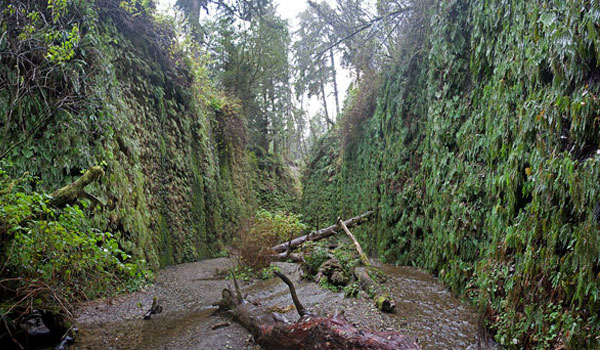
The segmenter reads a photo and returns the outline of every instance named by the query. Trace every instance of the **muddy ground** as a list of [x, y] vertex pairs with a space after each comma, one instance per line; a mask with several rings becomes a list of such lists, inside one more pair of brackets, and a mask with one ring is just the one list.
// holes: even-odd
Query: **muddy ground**
[[[212, 315], [215, 308], [211, 305], [220, 300], [222, 289], [231, 286], [231, 282], [224, 279], [224, 272], [235, 265], [235, 261], [227, 257], [168, 267], [157, 274], [155, 284], [140, 292], [127, 294], [108, 300], [95, 301], [83, 304], [78, 313], [79, 336], [73, 349], [165, 350], [176, 349], [202, 350], [209, 349], [261, 349], [253, 344], [250, 334], [225, 314]], [[416, 269], [404, 267], [381, 266], [391, 278], [387, 283], [397, 304], [397, 314], [389, 315], [380, 313], [367, 298], [344, 298], [343, 293], [336, 293], [321, 288], [314, 283], [300, 280], [298, 264], [280, 263], [279, 268], [295, 282], [299, 298], [305, 306], [314, 313], [323, 315], [343, 313], [348, 320], [362, 327], [378, 330], [397, 330], [416, 338], [423, 349], [439, 350], [446, 349], [497, 349], [491, 342], [482, 341], [481, 347], [476, 315], [465, 305], [456, 299], [434, 278]], [[251, 299], [260, 301], [263, 306], [281, 314], [293, 322], [298, 316], [291, 306], [292, 302], [286, 285], [278, 279], [241, 283], [242, 290]], [[162, 313], [155, 315], [149, 320], [142, 320], [143, 315], [152, 303], [153, 296], [158, 296], [164, 309]], [[229, 321], [229, 326], [213, 330], [212, 325]]]

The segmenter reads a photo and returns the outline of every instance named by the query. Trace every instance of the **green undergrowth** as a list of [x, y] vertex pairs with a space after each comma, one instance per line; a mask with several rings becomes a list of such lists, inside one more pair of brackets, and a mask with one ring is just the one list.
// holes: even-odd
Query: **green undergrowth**
[[545, 1], [428, 1], [418, 4], [406, 26], [399, 58], [383, 74], [377, 106], [371, 118], [359, 124], [350, 137], [335, 129], [315, 146], [304, 181], [303, 213], [309, 224], [322, 227], [339, 216], [349, 217], [373, 208], [377, 215], [355, 231], [364, 247], [388, 262], [421, 266], [435, 274], [456, 293], [472, 301], [482, 313], [496, 340], [507, 348], [550, 348], [591, 349], [600, 347], [600, 318], [600, 252], [598, 218], [600, 210], [599, 93], [600, 6], [595, 2]]
[[250, 163], [256, 175], [253, 181], [253, 189], [260, 207], [272, 211], [283, 211], [293, 213], [299, 212], [299, 199], [302, 191], [299, 184], [299, 180], [291, 171], [289, 166], [283, 158], [266, 152], [259, 148], [255, 152], [250, 153]]
[[238, 232], [233, 242], [236, 249], [240, 255], [240, 265], [247, 267], [257, 273], [263, 269], [269, 266], [272, 261], [272, 247], [279, 243], [286, 242], [292, 237], [300, 236], [306, 227], [298, 215], [281, 211], [270, 212], [264, 209], [259, 209], [253, 217], [247, 220]]
[[[357, 254], [353, 245], [337, 239], [327, 239], [329, 240], [310, 241], [303, 244], [302, 251], [305, 260], [302, 266], [306, 278], [312, 280], [318, 279], [319, 285], [334, 292], [344, 291], [345, 295], [349, 297], [357, 297], [360, 289], [356, 281], [354, 281], [352, 269], [360, 265], [361, 261]], [[335, 281], [329, 276], [319, 276], [319, 273], [323, 273], [324, 265], [327, 261], [334, 262], [331, 266], [335, 266], [336, 272], [344, 276], [344, 281]], [[333, 248], [329, 247], [333, 244]]]
[[13, 180], [0, 168], [0, 248], [2, 265], [0, 271], [0, 313], [3, 317], [3, 334], [5, 329], [16, 331], [17, 322], [33, 310], [40, 312], [49, 312], [69, 318], [72, 312], [73, 302], [112, 295], [119, 292], [137, 289], [152, 278], [152, 274], [146, 270], [146, 262], [134, 258], [125, 252], [110, 232], [105, 232], [94, 227], [88, 218], [91, 210], [87, 201], [60, 209], [49, 206], [50, 195], [26, 190], [27, 185], [39, 181], [29, 175]]

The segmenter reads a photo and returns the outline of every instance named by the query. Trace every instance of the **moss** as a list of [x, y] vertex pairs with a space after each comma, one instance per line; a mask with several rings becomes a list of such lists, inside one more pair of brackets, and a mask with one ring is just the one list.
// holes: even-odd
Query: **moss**
[[88, 169], [81, 177], [74, 182], [55, 191], [51, 194], [52, 198], [50, 204], [58, 207], [62, 207], [77, 200], [82, 194], [86, 186], [100, 179], [105, 174], [101, 166], [93, 166]]

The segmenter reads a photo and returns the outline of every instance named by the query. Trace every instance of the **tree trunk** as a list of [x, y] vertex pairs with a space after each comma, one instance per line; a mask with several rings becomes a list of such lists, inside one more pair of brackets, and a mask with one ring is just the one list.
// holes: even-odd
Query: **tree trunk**
[[334, 123], [332, 119], [331, 120], [329, 115], [326, 96], [323, 72], [323, 67], [321, 67], [320, 78], [320, 87], [322, 98], [325, 116], [325, 119], [328, 124], [333, 127]]
[[345, 224], [339, 216], [338, 219], [338, 224], [342, 227], [346, 234], [352, 241], [357, 251], [362, 262], [365, 266], [369, 267], [372, 265], [371, 264], [367, 256], [364, 252], [361, 246], [354, 236], [349, 230], [347, 226]]
[[75, 202], [79, 197], [84, 195], [84, 191], [85, 187], [95, 181], [99, 180], [104, 174], [102, 167], [98, 166], [93, 166], [86, 171], [83, 176], [82, 176], [74, 182], [55, 191], [51, 194], [52, 198], [49, 202], [50, 205], [59, 208]]
[[[293, 239], [289, 242], [282, 243], [271, 248], [277, 253], [285, 253], [288, 248], [288, 244], [293, 249], [299, 246], [305, 242], [311, 240], [319, 240], [331, 236], [335, 234], [341, 229], [339, 225], [336, 224], [317, 231], [314, 231], [306, 235], [298, 237]], [[369, 216], [374, 212], [369, 211], [363, 214], [349, 219], [343, 222], [347, 227], [351, 227], [359, 224], [367, 220]]]
[[273, 314], [241, 299], [241, 292], [236, 292], [237, 296], [227, 289], [223, 290], [219, 305], [222, 310], [231, 310], [234, 316], [244, 327], [250, 331], [256, 342], [267, 350], [337, 350], [341, 349], [352, 350], [416, 350], [421, 349], [413, 340], [404, 335], [397, 332], [379, 332], [359, 329], [340, 317], [321, 317], [313, 316], [305, 312], [297, 297], [292, 283], [285, 276], [277, 274], [289, 287], [292, 298], [300, 316], [297, 322], [290, 324], [278, 318]]
[[337, 72], [335, 66], [334, 54], [332, 49], [329, 50], [329, 51], [332, 70], [332, 79], [336, 106], [336, 110], [337, 114], [336, 117], [340, 115], [340, 110], [339, 95], [337, 83], [337, 76], [336, 78]]

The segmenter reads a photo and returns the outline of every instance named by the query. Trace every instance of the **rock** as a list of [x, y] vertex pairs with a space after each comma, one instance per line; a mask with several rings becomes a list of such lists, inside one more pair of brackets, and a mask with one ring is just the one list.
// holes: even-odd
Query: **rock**
[[338, 286], [344, 286], [348, 284], [351, 279], [349, 275], [343, 268], [337, 259], [333, 258], [320, 265], [319, 272], [317, 276], [322, 276], [326, 277], [328, 282], [333, 285]]

